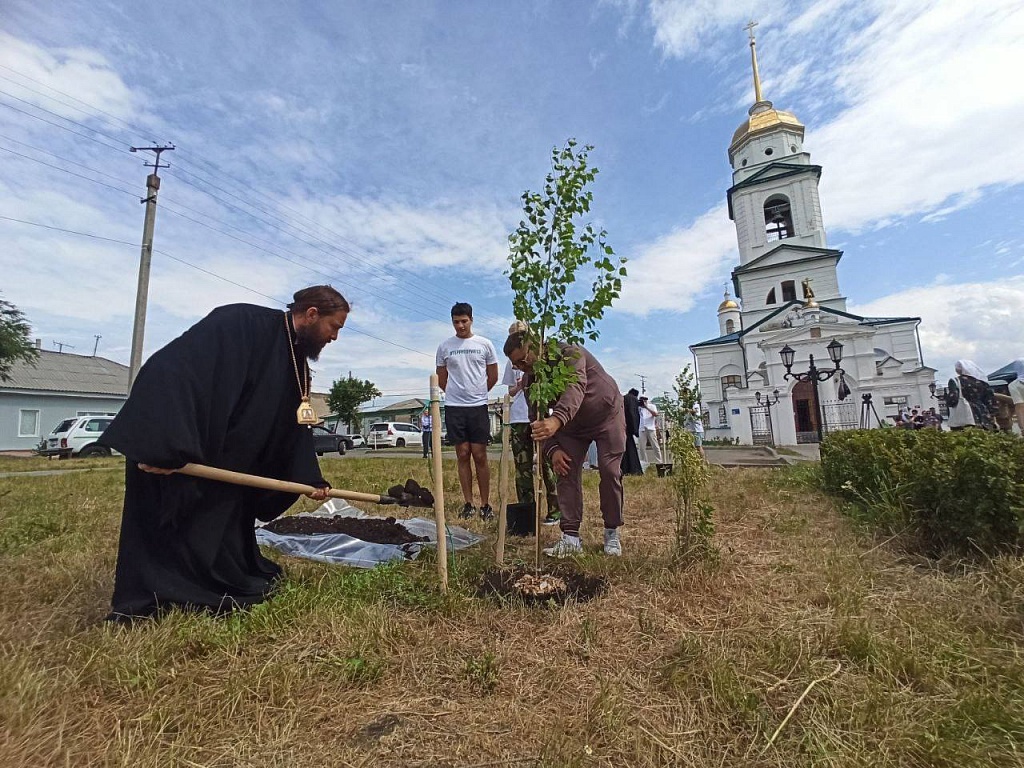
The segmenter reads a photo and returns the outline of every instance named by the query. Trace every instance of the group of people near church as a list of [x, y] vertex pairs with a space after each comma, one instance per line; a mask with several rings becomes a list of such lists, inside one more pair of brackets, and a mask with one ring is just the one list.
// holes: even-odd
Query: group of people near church
[[[299, 495], [206, 480], [178, 471], [193, 463], [311, 485], [310, 498], [326, 500], [330, 487], [318, 466], [310, 426], [318, 421], [310, 403], [311, 377], [309, 366], [345, 325], [351, 308], [343, 296], [331, 286], [314, 286], [297, 291], [285, 312], [243, 304], [220, 307], [150, 357], [134, 381], [129, 398], [100, 441], [126, 456], [124, 503], [110, 619], [123, 622], [159, 615], [171, 608], [225, 613], [264, 601], [281, 579], [281, 567], [261, 555], [254, 533], [255, 522], [272, 520], [290, 507]], [[594, 356], [581, 346], [560, 344], [561, 360], [574, 371], [574, 379], [547, 409], [531, 405], [527, 396], [541, 349], [525, 324], [515, 323], [501, 349], [507, 359], [503, 380], [513, 397], [511, 433], [516, 467], [516, 488], [520, 501], [533, 502], [532, 465], [535, 450], [544, 454], [543, 483], [550, 513], [545, 522], [561, 526], [561, 538], [544, 552], [557, 558], [582, 551], [582, 470], [593, 443], [604, 529], [603, 552], [614, 557], [623, 553], [619, 530], [623, 523], [623, 458], [627, 442], [627, 409], [616, 384]], [[498, 382], [498, 354], [492, 342], [473, 333], [473, 307], [460, 301], [451, 308], [454, 335], [440, 344], [435, 358], [439, 384], [445, 392], [445, 427], [456, 452], [459, 481], [464, 500], [460, 518], [493, 518], [486, 447], [490, 439], [488, 393]], [[636, 398], [637, 427], [629, 439], [642, 435], [657, 452], [656, 408]], [[420, 422], [426, 433], [438, 428], [427, 418]], [[474, 504], [473, 473], [480, 505]]]
[[908, 411], [904, 409], [894, 418], [895, 426], [902, 429], [941, 429], [943, 419], [940, 413], [933, 407], [927, 410], [918, 406]]
[[970, 360], [958, 360], [955, 365], [955, 376], [949, 380], [944, 398], [950, 414], [948, 424], [951, 430], [959, 430], [967, 428], [978, 428], [991, 431], [1013, 431], [1015, 423], [1020, 433], [1024, 434], [1024, 360], [1018, 360], [1011, 364], [1017, 371], [1017, 377], [1007, 385], [1008, 394], [997, 393], [980, 367]]

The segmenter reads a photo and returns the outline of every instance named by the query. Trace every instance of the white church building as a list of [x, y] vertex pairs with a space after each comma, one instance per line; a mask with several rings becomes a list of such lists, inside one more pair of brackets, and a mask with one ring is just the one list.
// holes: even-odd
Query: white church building
[[[708, 437], [738, 441], [744, 444], [793, 444], [819, 441], [820, 435], [839, 429], [874, 426], [906, 408], [939, 406], [928, 391], [936, 370], [924, 365], [918, 331], [920, 317], [862, 317], [847, 312], [847, 298], [840, 289], [836, 267], [844, 253], [828, 247], [818, 188], [822, 167], [813, 164], [803, 145], [804, 127], [792, 113], [779, 110], [762, 97], [753, 34], [750, 47], [756, 96], [748, 118], [735, 132], [728, 151], [734, 181], [727, 193], [729, 215], [736, 229], [740, 264], [732, 271], [733, 300], [728, 290], [718, 309], [719, 336], [692, 345]], [[827, 346], [834, 340], [842, 346], [839, 366], [843, 372], [819, 383], [816, 404], [814, 383], [785, 377], [782, 352], [792, 353], [792, 374], [808, 372], [812, 355], [817, 371], [835, 371]]]

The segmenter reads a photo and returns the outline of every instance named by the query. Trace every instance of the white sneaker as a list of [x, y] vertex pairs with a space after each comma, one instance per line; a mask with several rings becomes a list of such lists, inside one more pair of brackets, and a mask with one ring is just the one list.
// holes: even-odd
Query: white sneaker
[[563, 533], [562, 537], [551, 547], [543, 550], [545, 555], [556, 558], [563, 558], [577, 554], [583, 554], [581, 537]]
[[604, 531], [604, 554], [611, 556], [622, 556], [622, 547], [618, 528], [609, 529], [608, 527]]

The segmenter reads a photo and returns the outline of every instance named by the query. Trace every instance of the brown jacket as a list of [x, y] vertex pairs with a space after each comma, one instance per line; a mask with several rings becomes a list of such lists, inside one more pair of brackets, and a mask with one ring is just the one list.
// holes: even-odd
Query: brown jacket
[[615, 427], [615, 422], [621, 422], [621, 429], [625, 431], [625, 423], [622, 396], [615, 381], [603, 368], [596, 358], [584, 348], [577, 346], [561, 345], [563, 358], [572, 365], [576, 373], [576, 381], [570, 385], [553, 405], [552, 414], [563, 424], [561, 431], [569, 435], [582, 438], [594, 438]]

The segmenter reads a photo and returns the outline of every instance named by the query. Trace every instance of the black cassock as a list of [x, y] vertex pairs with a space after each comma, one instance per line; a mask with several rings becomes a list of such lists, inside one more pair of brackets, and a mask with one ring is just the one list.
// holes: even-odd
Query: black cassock
[[[124, 506], [110, 619], [153, 615], [169, 607], [222, 612], [264, 601], [281, 574], [281, 567], [261, 555], [255, 539], [254, 520], [269, 521], [293, 505], [298, 495], [250, 488], [180, 475], [157, 475], [138, 470], [137, 462], [161, 468], [177, 468], [189, 462], [320, 486], [324, 485], [309, 428], [298, 424], [295, 413], [301, 401], [283, 312], [259, 306], [239, 304], [220, 307], [154, 355], [142, 367], [127, 402], [101, 438], [103, 443], [127, 456]], [[297, 350], [296, 359], [304, 377], [303, 359]]]
[[640, 422], [638, 397], [627, 393], [623, 398], [626, 426], [626, 442], [621, 464], [622, 475], [643, 475], [643, 470], [635, 439], [638, 435]]

